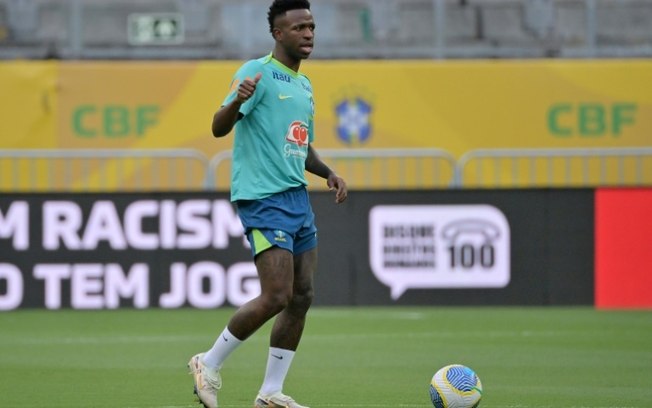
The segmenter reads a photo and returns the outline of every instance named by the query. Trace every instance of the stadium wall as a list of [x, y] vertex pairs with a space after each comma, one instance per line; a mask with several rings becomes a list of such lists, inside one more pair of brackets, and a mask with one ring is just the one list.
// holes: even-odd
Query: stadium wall
[[[502, 148], [637, 147], [650, 145], [649, 136], [652, 132], [652, 105], [648, 90], [652, 88], [652, 60], [622, 60], [364, 61], [308, 61], [301, 67], [313, 82], [316, 105], [316, 145], [322, 148], [411, 148], [433, 147], [443, 149], [458, 157], [472, 149]], [[209, 157], [230, 147], [229, 139], [215, 140], [210, 135], [210, 120], [226, 94], [239, 61], [167, 62], [92, 62], [54, 61], [38, 62], [16, 61], [0, 63], [0, 88], [7, 97], [0, 99], [0, 110], [9, 120], [0, 120], [0, 148], [195, 148]]]
[[[316, 282], [316, 305], [593, 305], [603, 308], [624, 307], [652, 307], [652, 285], [648, 273], [652, 268], [652, 256], [646, 235], [652, 225], [650, 212], [652, 189], [520, 189], [510, 190], [355, 191], [344, 205], [334, 205], [332, 194], [317, 191], [311, 195], [319, 229], [320, 259]], [[0, 311], [24, 308], [73, 309], [148, 308], [214, 308], [241, 304], [259, 292], [256, 273], [236, 214], [225, 193], [198, 193], [108, 194], [3, 194], [0, 198]]]

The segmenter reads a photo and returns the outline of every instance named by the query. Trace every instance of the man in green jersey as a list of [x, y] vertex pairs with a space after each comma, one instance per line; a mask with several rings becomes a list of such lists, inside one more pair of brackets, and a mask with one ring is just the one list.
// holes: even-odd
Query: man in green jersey
[[315, 25], [308, 0], [274, 0], [268, 11], [268, 22], [276, 45], [270, 55], [244, 63], [236, 73], [229, 93], [213, 119], [212, 130], [215, 137], [226, 136], [235, 126], [231, 188], [231, 199], [236, 205], [252, 250], [261, 285], [261, 294], [238, 309], [234, 314], [209, 351], [193, 356], [189, 363], [199, 400], [208, 408], [217, 407], [217, 391], [221, 386], [220, 369], [228, 356], [245, 340], [271, 318], [276, 317], [271, 333], [268, 360], [264, 379], [254, 403], [254, 407], [306, 408], [282, 393], [284, 381], [301, 338], [307, 313], [313, 297], [313, 276], [317, 263], [317, 239], [313, 213], [306, 188], [305, 170], [324, 178], [329, 188], [335, 192], [335, 203], [342, 203], [347, 197], [346, 183], [321, 160], [311, 145], [314, 139], [314, 105], [312, 87], [308, 78], [299, 72], [301, 61], [309, 57], [313, 49]]

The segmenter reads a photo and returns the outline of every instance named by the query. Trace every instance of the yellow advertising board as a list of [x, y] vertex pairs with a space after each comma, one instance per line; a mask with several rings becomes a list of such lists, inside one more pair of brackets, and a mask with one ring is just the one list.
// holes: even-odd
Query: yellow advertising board
[[[306, 65], [306, 69], [315, 84], [321, 133], [332, 146], [340, 146], [347, 140], [351, 146], [384, 147], [439, 147], [459, 156], [469, 150], [483, 148], [513, 148], [651, 146], [652, 119], [652, 61], [557, 61], [497, 61], [493, 62], [461, 61], [434, 62], [430, 61], [407, 62], [387, 61], [352, 63], [348, 61]], [[344, 128], [337, 125], [347, 116], [337, 109], [347, 100], [350, 108], [368, 110], [369, 134], [357, 132], [364, 137], [347, 137]]]
[[58, 84], [57, 80], [58, 64], [54, 62], [40, 62], [36, 63], [19, 61], [21, 62], [5, 62], [0, 64], [0, 148], [51, 148], [59, 146], [55, 131], [55, 122], [58, 112]]
[[[575, 61], [559, 60], [511, 61], [305, 61], [303, 69], [313, 82], [316, 103], [317, 147], [355, 148], [438, 147], [458, 156], [469, 150], [481, 148], [501, 148], [649, 146], [652, 127], [652, 61], [637, 60]], [[0, 63], [1, 110], [5, 119], [0, 122], [0, 148], [126, 148], [193, 147], [209, 155], [230, 147], [230, 140], [214, 140], [210, 134], [210, 119], [227, 92], [233, 74], [241, 62], [78, 62]]]
[[[448, 152], [457, 159], [470, 150], [498, 148], [539, 148], [652, 147], [652, 60], [507, 60], [485, 61], [333, 61], [307, 60], [301, 68], [312, 80], [316, 105], [316, 147], [343, 149], [374, 148], [438, 148]], [[200, 151], [208, 158], [231, 147], [231, 137], [216, 139], [210, 135], [211, 118], [228, 91], [232, 77], [242, 61], [162, 62], [84, 62], [48, 61], [44, 62], [7, 62], [0, 64], [0, 113], [0, 149], [53, 149], [60, 148], [111, 149], [191, 148]]]
[[183, 62], [150, 63], [136, 62], [103, 62], [99, 63], [65, 63], [60, 70], [61, 90], [58, 132], [60, 147], [73, 148], [195, 148], [209, 155], [229, 147], [228, 142], [218, 144], [210, 133], [212, 115], [220, 103], [223, 91], [228, 88], [231, 75], [237, 67], [237, 63], [212, 64]]

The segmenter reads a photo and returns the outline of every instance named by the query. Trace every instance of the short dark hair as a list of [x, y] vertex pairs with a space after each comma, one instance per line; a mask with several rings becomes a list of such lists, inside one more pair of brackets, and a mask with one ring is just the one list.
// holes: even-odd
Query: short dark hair
[[270, 32], [273, 32], [274, 26], [274, 22], [277, 17], [285, 13], [290, 10], [301, 9], [306, 9], [310, 10], [310, 2], [307, 0], [274, 0], [268, 11], [268, 20]]

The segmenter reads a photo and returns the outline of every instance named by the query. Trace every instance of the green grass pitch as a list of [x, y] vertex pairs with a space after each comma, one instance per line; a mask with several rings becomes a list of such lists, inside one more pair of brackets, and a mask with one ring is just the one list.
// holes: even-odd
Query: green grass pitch
[[[316, 307], [311, 310], [303, 340], [283, 390], [313, 408], [340, 407], [431, 407], [428, 390], [429, 379], [439, 367], [452, 363], [466, 364], [476, 370], [484, 385], [482, 408], [652, 408], [652, 311], [596, 311], [591, 308], [381, 307], [334, 308]], [[55, 311], [31, 310], [0, 313], [0, 407], [86, 407], [171, 408], [198, 407], [192, 396], [192, 381], [185, 364], [194, 353], [208, 349], [233, 310], [151, 310], [81, 311]], [[269, 323], [233, 354], [222, 371], [224, 381], [220, 407], [250, 407], [260, 384], [266, 362]]]

